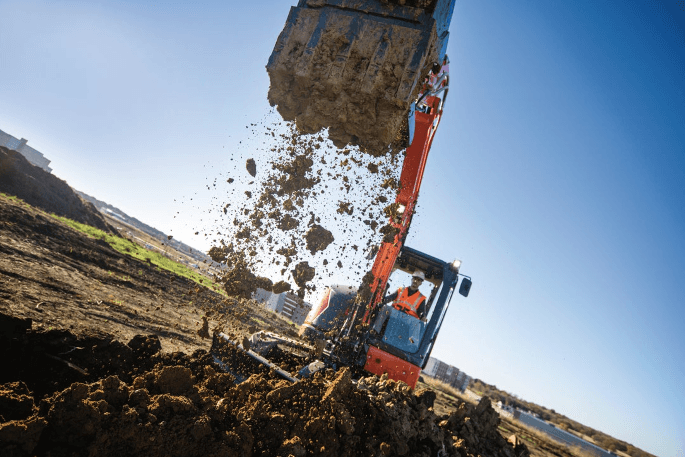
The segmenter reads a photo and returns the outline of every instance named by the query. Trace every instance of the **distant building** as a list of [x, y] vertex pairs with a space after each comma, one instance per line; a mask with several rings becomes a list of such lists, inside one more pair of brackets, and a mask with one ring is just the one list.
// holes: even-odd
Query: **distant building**
[[467, 388], [472, 378], [462, 371], [437, 359], [430, 357], [422, 373], [426, 375], [437, 379], [448, 384], [449, 385], [462, 392]]
[[578, 446], [589, 453], [597, 457], [613, 457], [617, 455], [603, 449], [598, 446], [564, 430], [555, 427], [554, 425], [536, 417], [532, 414], [516, 409], [513, 417], [529, 427], [533, 427], [545, 433], [557, 441], [568, 446]]
[[12, 150], [16, 151], [23, 155], [30, 163], [41, 168], [50, 173], [53, 170], [48, 166], [51, 161], [44, 157], [42, 153], [27, 145], [28, 140], [23, 138], [20, 140], [11, 135], [4, 132], [5, 131], [0, 130], [0, 145]]
[[113, 211], [108, 208], [104, 208], [100, 209], [100, 211], [105, 213], [109, 216], [119, 220], [126, 223], [127, 222], [125, 217], [118, 213]]
[[258, 288], [253, 295], [254, 299], [264, 304], [266, 308], [277, 313], [281, 314], [286, 318], [296, 324], [301, 325], [312, 308], [311, 304], [305, 302], [295, 295], [288, 292], [277, 294]]

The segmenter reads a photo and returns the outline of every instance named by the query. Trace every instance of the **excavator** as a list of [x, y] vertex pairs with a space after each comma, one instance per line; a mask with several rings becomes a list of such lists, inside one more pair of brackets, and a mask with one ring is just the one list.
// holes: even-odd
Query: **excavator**
[[[404, 382], [414, 388], [429, 358], [455, 290], [467, 298], [472, 284], [471, 278], [460, 273], [461, 261], [446, 262], [405, 245], [432, 142], [440, 122], [449, 88], [449, 60], [446, 54], [449, 27], [455, 0], [300, 0], [297, 7], [292, 8], [267, 65], [271, 83], [268, 98], [286, 120], [294, 120], [303, 133], [312, 133], [327, 127], [329, 136], [336, 145], [354, 144], [372, 154], [378, 154], [398, 145], [397, 132], [402, 132], [401, 145], [406, 147], [400, 178], [400, 185], [383, 241], [377, 250], [372, 268], [358, 288], [336, 285], [325, 288], [322, 299], [308, 316], [299, 333], [307, 344], [268, 332], [259, 332], [240, 342], [221, 332], [214, 332], [211, 353], [220, 367], [234, 374], [239, 381], [261, 366], [269, 369], [292, 382], [323, 369], [349, 367], [354, 375], [373, 374]], [[424, 319], [419, 319], [383, 302], [391, 277], [400, 272], [410, 276], [421, 271], [429, 288]], [[294, 375], [276, 365], [269, 355], [274, 348], [283, 348], [304, 354], [305, 366]]]

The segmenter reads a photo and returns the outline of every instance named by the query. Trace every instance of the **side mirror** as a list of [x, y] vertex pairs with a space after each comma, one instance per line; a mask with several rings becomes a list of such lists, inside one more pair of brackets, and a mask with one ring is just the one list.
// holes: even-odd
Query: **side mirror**
[[465, 276], [461, 283], [459, 290], [459, 294], [465, 297], [468, 297], [472, 284], [472, 282], [470, 278], [466, 277]]

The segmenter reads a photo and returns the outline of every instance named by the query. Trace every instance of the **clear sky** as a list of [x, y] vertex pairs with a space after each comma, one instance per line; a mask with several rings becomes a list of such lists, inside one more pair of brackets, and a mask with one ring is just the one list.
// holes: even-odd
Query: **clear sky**
[[[469, 299], [456, 298], [433, 355], [493, 385], [562, 413], [662, 457], [685, 455], [685, 164], [685, 8], [683, 0], [641, 1], [458, 0], [450, 32], [451, 88], [443, 121], [434, 143], [408, 245], [442, 258], [462, 258], [463, 272], [473, 277], [474, 285]], [[207, 249], [207, 241], [194, 235], [212, 198], [205, 186], [229, 166], [231, 155], [251, 141], [246, 125], [262, 120], [268, 112], [266, 62], [292, 2], [270, 0], [206, 2], [60, 1], [0, 0], [0, 129], [26, 139], [52, 161], [53, 173], [74, 186], [192, 245]]]

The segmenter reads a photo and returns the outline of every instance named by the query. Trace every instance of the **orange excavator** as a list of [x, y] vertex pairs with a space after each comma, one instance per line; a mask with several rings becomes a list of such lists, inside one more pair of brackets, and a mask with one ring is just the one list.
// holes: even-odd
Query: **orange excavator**
[[[372, 153], [388, 149], [403, 124], [393, 118], [399, 113], [404, 118], [406, 150], [400, 178], [400, 186], [383, 241], [376, 253], [373, 266], [359, 288], [338, 285], [326, 287], [322, 298], [300, 329], [300, 336], [310, 341], [309, 347], [275, 334], [259, 332], [246, 341], [236, 343], [223, 333], [215, 333], [211, 351], [218, 363], [241, 378], [245, 367], [253, 363], [267, 366], [292, 382], [325, 368], [350, 367], [354, 374], [372, 373], [403, 381], [413, 388], [428, 360], [455, 290], [467, 298], [472, 284], [471, 278], [460, 273], [461, 261], [447, 262], [404, 245], [415, 208], [429, 152], [442, 115], [449, 86], [449, 61], [445, 53], [454, 0], [415, 0], [413, 5], [365, 0], [301, 0], [291, 12], [267, 66], [271, 79], [270, 100], [286, 119], [295, 120], [304, 131], [317, 131], [324, 127], [329, 128], [329, 136], [340, 144], [352, 143]], [[411, 275], [421, 272], [429, 287], [423, 320], [382, 302], [392, 275], [399, 272]], [[275, 366], [267, 357], [275, 345], [309, 351], [310, 362], [295, 376]], [[361, 127], [350, 121], [349, 113], [369, 109], [393, 117], [391, 122]], [[391, 136], [378, 129], [396, 129]], [[235, 363], [236, 354], [249, 362]], [[394, 70], [394, 79], [386, 76]]]

